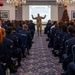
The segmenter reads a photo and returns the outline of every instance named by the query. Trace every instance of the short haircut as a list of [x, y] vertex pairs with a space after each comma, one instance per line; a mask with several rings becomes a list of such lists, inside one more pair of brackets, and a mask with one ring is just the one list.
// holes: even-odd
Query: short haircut
[[8, 26], [10, 27], [7, 27], [6, 32], [7, 33], [11, 33], [13, 29], [12, 26]]
[[68, 30], [71, 34], [73, 31], [73, 26], [69, 25], [67, 28], [67, 32]]

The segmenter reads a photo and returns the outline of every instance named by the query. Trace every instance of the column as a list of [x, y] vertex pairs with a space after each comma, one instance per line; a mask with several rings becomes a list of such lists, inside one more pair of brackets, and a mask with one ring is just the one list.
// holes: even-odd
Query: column
[[22, 20], [22, 6], [18, 7], [15, 7], [15, 20]]
[[63, 14], [64, 8], [64, 6], [58, 6], [58, 20], [61, 20]]

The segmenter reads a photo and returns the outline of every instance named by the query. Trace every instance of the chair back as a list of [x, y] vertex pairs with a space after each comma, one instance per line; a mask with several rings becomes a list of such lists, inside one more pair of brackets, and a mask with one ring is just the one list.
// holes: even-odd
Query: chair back
[[4, 44], [0, 44], [0, 62], [1, 62], [4, 56], [4, 51], [5, 47], [4, 49]]
[[21, 38], [23, 46], [26, 47], [27, 47], [27, 35], [23, 34], [21, 34]]
[[65, 51], [67, 55], [67, 51], [69, 47], [69, 40], [65, 41], [65, 48], [66, 50]]
[[72, 48], [73, 60], [74, 64], [75, 62], [75, 45], [73, 45]]

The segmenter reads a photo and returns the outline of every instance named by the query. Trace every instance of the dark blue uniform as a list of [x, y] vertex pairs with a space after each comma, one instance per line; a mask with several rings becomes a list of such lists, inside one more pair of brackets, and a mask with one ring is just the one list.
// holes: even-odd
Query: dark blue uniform
[[70, 62], [72, 62], [73, 56], [72, 51], [72, 47], [75, 43], [75, 37], [72, 38], [66, 41], [66, 53], [67, 57], [68, 58], [64, 59], [62, 66], [64, 70], [67, 70], [67, 67]]
[[25, 47], [23, 45], [22, 40], [22, 36], [19, 32], [18, 34], [16, 31], [11, 34], [14, 35], [18, 37], [18, 45], [19, 43], [18, 49], [19, 47], [22, 51], [23, 57], [25, 56]]
[[21, 57], [21, 49], [17, 47], [19, 47], [18, 40], [17, 36], [13, 35], [12, 36], [9, 32], [6, 36], [6, 38], [7, 38], [13, 41], [14, 44], [13, 49], [13, 57], [17, 57], [18, 59], [18, 65], [20, 65]]
[[29, 55], [29, 48], [30, 50], [32, 43], [31, 45], [32, 41], [32, 40], [30, 32], [26, 30], [20, 30], [19, 32], [20, 34], [24, 34], [27, 35], [27, 50]]
[[[4, 37], [3, 42], [4, 43], [0, 44], [0, 61], [4, 63], [6, 63], [6, 67], [10, 69], [11, 71], [12, 69], [12, 62], [11, 58], [12, 56], [12, 52], [13, 42], [10, 40], [6, 38], [5, 39]], [[2, 75], [1, 72], [0, 74]]]
[[30, 29], [32, 40], [35, 32], [35, 24], [33, 23], [29, 23], [28, 25], [28, 29], [29, 31]]
[[0, 65], [0, 75], [5, 75], [3, 67]]

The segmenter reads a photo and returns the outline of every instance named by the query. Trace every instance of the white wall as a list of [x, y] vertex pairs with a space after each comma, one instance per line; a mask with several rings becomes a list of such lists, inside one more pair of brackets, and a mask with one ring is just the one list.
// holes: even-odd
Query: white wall
[[23, 5], [22, 12], [22, 19], [24, 20], [28, 20], [29, 18], [29, 5]]
[[[5, 6], [0, 7], [0, 10], [9, 10], [9, 19], [11, 20], [15, 20], [15, 6], [6, 4], [5, 2], [4, 5]], [[52, 5], [51, 8], [51, 20], [58, 20], [58, 6], [54, 5]], [[29, 5], [23, 5], [22, 12], [22, 19], [24, 20], [29, 19]], [[74, 10], [75, 10], [75, 5], [71, 6], [68, 6], [68, 14], [71, 21], [71, 11]]]
[[[54, 20], [58, 20], [58, 6], [52, 5], [51, 8], [51, 19]], [[67, 7], [69, 18], [71, 21], [72, 17], [72, 11], [74, 10], [75, 12], [75, 5], [71, 5]]]
[[71, 13], [73, 9], [75, 12], [75, 5], [71, 6], [73, 5], [69, 6], [68, 6], [67, 10], [68, 8], [68, 14], [71, 21], [72, 18], [72, 14]]
[[58, 19], [58, 6], [54, 5], [52, 5], [51, 8], [51, 20], [53, 20], [57, 21]]
[[[51, 8], [51, 20], [58, 20], [58, 6], [52, 5]], [[27, 4], [26, 6], [24, 5], [22, 9], [23, 11], [22, 12], [22, 16], [23, 20], [28, 19], [29, 19], [29, 6]]]
[[4, 3], [4, 6], [0, 7], [0, 10], [9, 10], [9, 18], [10, 20], [14, 20], [15, 18], [15, 7], [11, 5], [8, 5]]
[[[9, 19], [11, 20], [15, 20], [15, 6], [6, 4], [3, 5], [5, 6], [0, 7], [0, 10], [9, 10]], [[22, 20], [28, 20], [29, 18], [29, 5], [23, 5], [22, 8]], [[54, 5], [52, 5], [51, 8], [51, 20], [58, 20], [58, 7]]]

